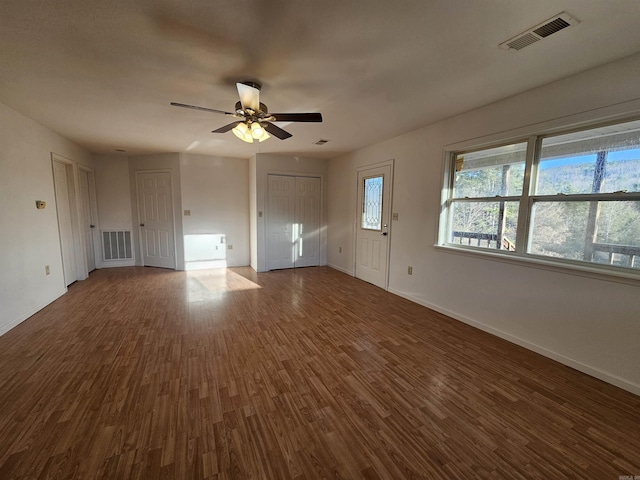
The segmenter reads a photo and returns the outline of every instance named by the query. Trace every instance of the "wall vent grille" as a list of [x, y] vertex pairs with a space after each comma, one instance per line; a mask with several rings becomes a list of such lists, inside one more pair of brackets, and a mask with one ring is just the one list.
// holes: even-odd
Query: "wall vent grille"
[[507, 40], [499, 45], [501, 49], [507, 49], [520, 50], [553, 34], [568, 27], [579, 23], [579, 21], [565, 12], [563, 12], [541, 23], [514, 37]]
[[103, 260], [106, 261], [132, 259], [131, 231], [102, 231], [103, 247]]

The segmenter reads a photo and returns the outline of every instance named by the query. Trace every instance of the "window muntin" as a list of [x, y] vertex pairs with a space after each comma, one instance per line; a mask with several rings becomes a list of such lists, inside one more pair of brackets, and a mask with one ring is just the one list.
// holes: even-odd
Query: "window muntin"
[[[609, 266], [640, 270], [640, 120], [557, 135], [540, 137], [532, 136], [528, 141], [501, 147], [452, 154], [448, 192], [445, 235], [443, 239], [445, 244], [486, 249], [515, 251], [516, 255], [533, 255], [566, 261], [584, 262], [592, 265], [605, 264]], [[525, 180], [531, 178], [531, 187]]]
[[368, 177], [363, 179], [363, 195], [362, 204], [361, 227], [363, 229], [381, 231], [382, 220], [383, 188], [384, 176], [377, 176], [375, 177]]

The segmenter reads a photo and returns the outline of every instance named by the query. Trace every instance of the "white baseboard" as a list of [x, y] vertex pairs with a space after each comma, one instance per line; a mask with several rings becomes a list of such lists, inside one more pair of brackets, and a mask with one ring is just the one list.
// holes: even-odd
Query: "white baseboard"
[[328, 267], [335, 269], [350, 276], [354, 276], [354, 274], [353, 272], [346, 269], [333, 264], [327, 264]]
[[0, 337], [6, 333], [10, 330], [18, 325], [54, 301], [67, 292], [66, 286], [64, 289], [37, 306], [22, 314], [17, 318], [12, 320], [8, 323], [4, 325], [0, 326]]
[[637, 395], [640, 395], [640, 385], [637, 384], [572, 359], [563, 355], [527, 341], [452, 311], [430, 303], [393, 289], [389, 289], [389, 292], [469, 325], [491, 334], [563, 364], [581, 372], [618, 387]]

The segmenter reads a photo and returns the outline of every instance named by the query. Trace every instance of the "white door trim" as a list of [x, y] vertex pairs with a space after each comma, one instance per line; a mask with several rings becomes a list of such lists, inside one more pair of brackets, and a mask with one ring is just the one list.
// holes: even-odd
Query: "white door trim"
[[359, 208], [359, 204], [360, 200], [359, 195], [360, 190], [359, 179], [360, 173], [381, 167], [390, 167], [389, 192], [388, 194], [389, 198], [383, 200], [389, 205], [388, 238], [385, 256], [387, 264], [386, 273], [383, 289], [388, 291], [389, 283], [389, 277], [391, 266], [390, 261], [390, 257], [392, 234], [393, 199], [394, 169], [395, 159], [388, 160], [360, 166], [356, 170], [355, 181], [356, 187], [355, 192], [355, 200], [356, 204], [355, 209], [356, 214], [353, 223], [353, 276], [357, 278], [358, 248], [358, 236]]
[[78, 191], [78, 163], [68, 158], [54, 152], [51, 152], [52, 181], [55, 183], [53, 176], [53, 170], [54, 162], [64, 164], [68, 182], [71, 224], [71, 229], [73, 242], [75, 271], [75, 277], [72, 281], [79, 280], [85, 280], [88, 276], [84, 246], [81, 240], [80, 224], [81, 220], [80, 201]]

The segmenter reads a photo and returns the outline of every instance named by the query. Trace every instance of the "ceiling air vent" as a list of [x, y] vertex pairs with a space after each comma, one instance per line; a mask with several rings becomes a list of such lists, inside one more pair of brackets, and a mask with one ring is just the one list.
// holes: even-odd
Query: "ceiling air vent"
[[329, 142], [329, 140], [325, 139], [320, 139], [317, 141], [313, 143], [316, 145], [323, 145]]
[[500, 44], [500, 48], [508, 50], [511, 49], [516, 50], [520, 50], [551, 35], [572, 25], [578, 24], [580, 21], [565, 12], [563, 12], [555, 16]]

